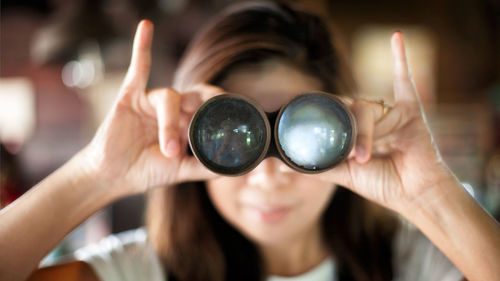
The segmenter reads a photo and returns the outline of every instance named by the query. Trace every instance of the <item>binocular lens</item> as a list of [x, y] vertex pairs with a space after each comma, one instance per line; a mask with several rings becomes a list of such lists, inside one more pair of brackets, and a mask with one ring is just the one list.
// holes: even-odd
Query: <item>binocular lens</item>
[[282, 112], [277, 125], [278, 141], [282, 151], [291, 162], [307, 170], [322, 170], [331, 167], [341, 161], [349, 149], [349, 145], [352, 137], [352, 124], [345, 111], [340, 105], [329, 98], [321, 95], [304, 95], [292, 101]]
[[193, 147], [200, 161], [211, 168], [218, 173], [229, 174], [236, 174], [256, 163], [266, 147], [267, 131], [266, 123], [257, 109], [242, 99], [234, 98], [223, 98], [214, 100], [205, 104], [200, 110], [196, 121], [191, 129]]

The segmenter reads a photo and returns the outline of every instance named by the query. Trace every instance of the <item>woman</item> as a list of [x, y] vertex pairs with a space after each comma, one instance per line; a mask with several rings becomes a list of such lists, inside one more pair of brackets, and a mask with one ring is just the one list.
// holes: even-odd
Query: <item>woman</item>
[[[1, 213], [0, 222], [0, 280], [21, 280], [27, 277], [46, 253], [70, 231], [90, 215], [118, 198], [148, 191], [147, 235], [141, 230], [122, 236], [114, 236], [76, 252], [75, 257], [82, 261], [37, 271], [32, 279], [66, 271], [85, 280], [200, 280], [285, 280], [280, 278], [296, 276], [300, 280], [461, 280], [462, 274], [470, 280], [494, 280], [500, 273], [496, 265], [500, 257], [500, 227], [467, 193], [442, 161], [433, 143], [408, 69], [401, 32], [394, 33], [391, 43], [393, 53], [395, 105], [387, 111], [382, 103], [356, 99], [353, 95], [324, 25], [315, 17], [268, 1], [238, 5], [220, 14], [194, 39], [177, 72], [173, 89], [146, 90], [151, 58], [152, 24], [146, 20], [140, 23], [136, 34], [131, 64], [115, 104], [91, 143], [66, 164]], [[314, 89], [344, 95], [358, 122], [358, 139], [348, 160], [331, 170], [315, 175], [306, 175], [291, 170], [278, 160], [269, 157], [248, 174], [238, 177], [221, 177], [210, 172], [185, 151], [188, 121], [200, 105], [210, 97], [227, 91], [242, 94], [256, 101], [267, 111], [273, 111], [297, 95]], [[419, 228], [457, 267], [459, 272], [439, 252], [386, 209], [402, 216]]]

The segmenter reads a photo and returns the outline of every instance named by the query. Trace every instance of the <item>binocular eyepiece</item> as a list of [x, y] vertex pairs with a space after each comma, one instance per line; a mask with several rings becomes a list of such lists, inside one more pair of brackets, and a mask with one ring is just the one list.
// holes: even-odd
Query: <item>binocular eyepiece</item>
[[273, 156], [279, 158], [294, 170], [305, 173], [319, 173], [332, 168], [347, 158], [354, 145], [357, 133], [356, 122], [354, 116], [347, 106], [335, 95], [322, 92], [308, 92], [297, 96], [288, 103], [275, 112], [267, 113], [255, 102], [244, 96], [236, 94], [225, 94], [214, 97], [205, 102], [194, 115], [189, 126], [189, 145], [196, 158], [208, 168], [215, 173], [231, 176], [236, 176], [244, 174], [255, 168], [264, 158]]

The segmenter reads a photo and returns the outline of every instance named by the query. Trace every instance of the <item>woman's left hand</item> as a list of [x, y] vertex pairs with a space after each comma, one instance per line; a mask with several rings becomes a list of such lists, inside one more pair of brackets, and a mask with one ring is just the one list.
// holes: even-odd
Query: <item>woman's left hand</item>
[[337, 167], [327, 172], [320, 174], [321, 178], [346, 187], [366, 198], [374, 201], [390, 209], [397, 211], [405, 204], [410, 203], [425, 193], [436, 190], [441, 182], [447, 180], [453, 180], [453, 176], [442, 161], [433, 140], [416, 90], [411, 77], [405, 53], [402, 34], [398, 31], [392, 35], [391, 43], [394, 67], [394, 85], [395, 105], [386, 112], [385, 106], [379, 102], [372, 102], [365, 100], [352, 100], [350, 107], [356, 117], [358, 126], [358, 135], [354, 150], [346, 161]]

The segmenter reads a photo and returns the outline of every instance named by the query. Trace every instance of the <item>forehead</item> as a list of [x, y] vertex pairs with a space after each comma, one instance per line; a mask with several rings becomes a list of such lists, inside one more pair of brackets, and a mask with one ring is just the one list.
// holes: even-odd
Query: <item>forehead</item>
[[258, 66], [238, 67], [225, 78], [220, 85], [226, 92], [241, 94], [251, 98], [261, 105], [265, 111], [270, 112], [276, 111], [281, 106], [289, 101], [298, 94], [315, 90], [322, 90], [322, 85], [319, 79], [307, 74], [291, 64], [282, 61], [272, 60], [259, 64]]

